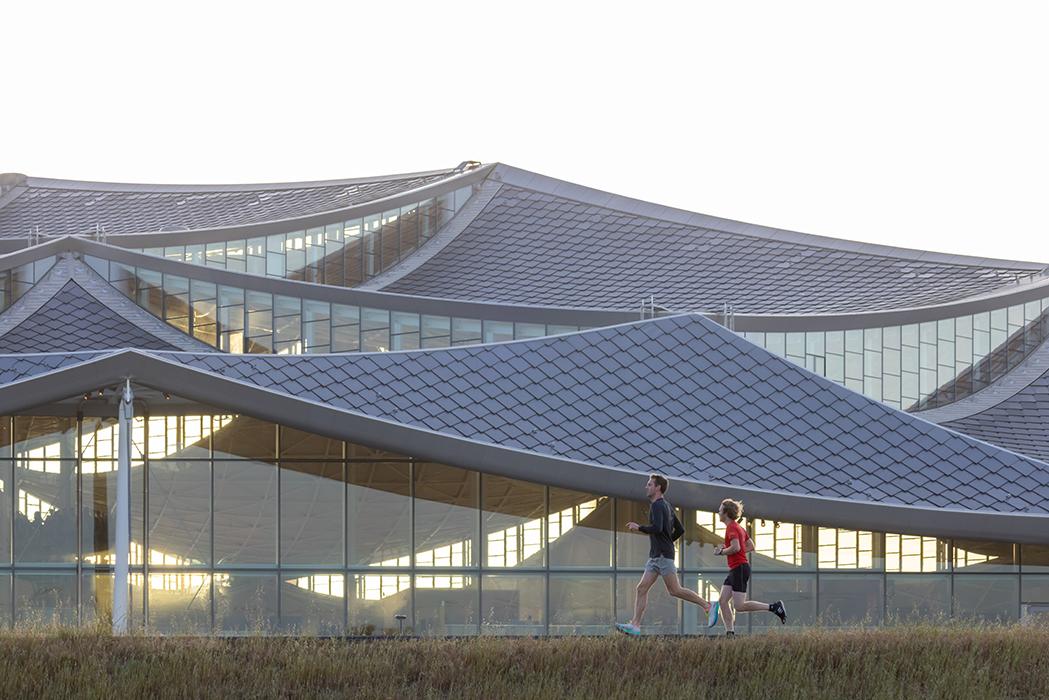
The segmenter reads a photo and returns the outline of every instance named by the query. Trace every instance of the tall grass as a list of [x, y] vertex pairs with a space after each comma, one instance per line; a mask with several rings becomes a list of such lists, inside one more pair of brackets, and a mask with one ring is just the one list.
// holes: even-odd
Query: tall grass
[[232, 639], [134, 636], [122, 638], [85, 631], [19, 632], [0, 635], [0, 693], [4, 697], [81, 697], [110, 698], [223, 696], [232, 697], [338, 697], [573, 698], [1049, 698], [1049, 628], [1011, 627], [977, 629], [925, 627], [846, 631], [817, 630], [734, 638], [584, 638], [349, 641], [258, 637]]

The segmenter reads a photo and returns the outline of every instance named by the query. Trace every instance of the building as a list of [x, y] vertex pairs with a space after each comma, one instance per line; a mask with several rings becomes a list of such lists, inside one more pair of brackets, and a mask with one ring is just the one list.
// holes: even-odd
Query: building
[[[647, 518], [642, 486], [649, 471], [665, 473], [687, 529], [678, 557], [685, 584], [710, 595], [721, 586], [725, 563], [711, 551], [723, 534], [712, 512], [725, 496], [742, 497], [755, 543], [753, 596], [787, 601], [792, 624], [881, 624], [916, 617], [1012, 621], [1049, 597], [1049, 280], [1041, 264], [974, 258], [856, 243], [723, 220], [612, 195], [499, 164], [464, 163], [453, 169], [379, 178], [270, 185], [190, 186], [121, 185], [0, 175], [0, 619], [3, 625], [93, 624], [127, 608], [130, 624], [161, 632], [351, 634], [604, 634], [629, 611], [648, 542], [623, 524]], [[698, 612], [652, 589], [646, 632], [696, 633]]]

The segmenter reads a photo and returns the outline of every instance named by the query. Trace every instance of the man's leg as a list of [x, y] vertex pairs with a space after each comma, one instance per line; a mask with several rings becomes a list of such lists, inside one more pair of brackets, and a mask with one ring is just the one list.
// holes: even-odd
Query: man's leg
[[707, 612], [710, 608], [710, 603], [705, 599], [692, 590], [682, 586], [679, 581], [677, 573], [668, 573], [662, 577], [668, 593], [672, 596], [700, 606]]
[[771, 605], [762, 602], [751, 600], [746, 600], [746, 593], [740, 592], [733, 592], [733, 606], [737, 612], [769, 612], [775, 614], [785, 625], [786, 617], [786, 612], [782, 601], [777, 601]]
[[733, 606], [736, 612], [770, 612], [770, 606], [764, 603], [752, 600], [746, 600], [746, 592], [741, 592], [733, 591]]
[[734, 633], [734, 615], [730, 603], [733, 599], [733, 591], [730, 585], [726, 584], [722, 586], [720, 597], [720, 613], [726, 629], [726, 633]]
[[651, 570], [646, 569], [636, 588], [635, 597], [634, 616], [630, 619], [630, 624], [639, 628], [643, 616], [647, 605], [647, 597], [649, 590], [656, 580], [658, 576], [656, 572]]

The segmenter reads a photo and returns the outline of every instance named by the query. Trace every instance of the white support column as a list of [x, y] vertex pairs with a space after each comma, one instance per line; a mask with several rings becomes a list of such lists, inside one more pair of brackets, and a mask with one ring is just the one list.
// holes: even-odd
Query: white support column
[[112, 629], [114, 635], [127, 634], [129, 627], [129, 607], [128, 603], [129, 581], [130, 516], [130, 469], [132, 442], [133, 394], [129, 380], [125, 380], [119, 406], [119, 435], [116, 510], [116, 535], [115, 540], [116, 556], [115, 577], [113, 590]]

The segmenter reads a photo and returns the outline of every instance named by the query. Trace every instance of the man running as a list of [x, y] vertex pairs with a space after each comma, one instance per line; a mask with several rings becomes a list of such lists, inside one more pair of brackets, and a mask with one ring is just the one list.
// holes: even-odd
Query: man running
[[730, 569], [729, 575], [725, 580], [720, 593], [721, 616], [724, 622], [727, 636], [734, 636], [734, 612], [769, 612], [775, 614], [785, 625], [786, 617], [785, 606], [781, 600], [769, 605], [761, 602], [745, 599], [751, 572], [746, 553], [753, 551], [754, 547], [746, 531], [738, 522], [742, 515], [743, 503], [725, 498], [720, 505], [718, 512], [719, 518], [726, 527], [725, 542], [714, 549], [714, 555], [727, 555]]
[[651, 474], [645, 486], [645, 492], [650, 502], [650, 525], [644, 526], [634, 522], [627, 522], [628, 529], [648, 534], [650, 538], [650, 550], [644, 573], [636, 588], [634, 614], [629, 623], [616, 623], [616, 630], [632, 636], [640, 636], [640, 624], [646, 608], [648, 592], [658, 577], [662, 578], [668, 592], [671, 596], [699, 605], [706, 611], [708, 616], [707, 627], [713, 627], [717, 624], [718, 602], [710, 603], [693, 591], [680, 585], [676, 571], [674, 542], [684, 533], [684, 529], [675, 515], [672, 507], [664, 497], [669, 485], [668, 479], [658, 474]]

